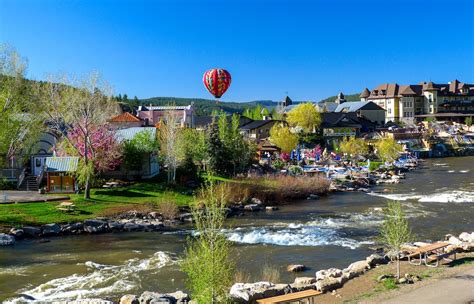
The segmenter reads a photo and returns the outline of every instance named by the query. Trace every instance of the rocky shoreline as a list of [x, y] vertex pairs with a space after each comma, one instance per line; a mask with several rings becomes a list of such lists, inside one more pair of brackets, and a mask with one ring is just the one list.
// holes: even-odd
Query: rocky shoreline
[[[306, 276], [296, 277], [294, 282], [288, 283], [263, 282], [245, 283], [236, 283], [230, 288], [229, 295], [230, 299], [235, 303], [255, 303], [260, 299], [270, 297], [311, 289], [317, 290], [323, 293], [334, 291], [342, 287], [346, 282], [363, 274], [371, 269], [379, 267], [386, 264], [392, 263], [393, 253], [378, 250], [363, 260], [353, 262], [344, 269], [332, 268], [319, 270], [315, 272], [314, 276]], [[156, 304], [173, 304], [194, 303], [188, 294], [179, 290], [172, 293], [163, 293], [146, 291], [139, 295], [127, 294], [122, 296], [118, 302], [104, 299], [82, 299], [60, 302], [57, 303], [94, 304], [139, 304], [143, 303]], [[449, 243], [450, 245], [444, 248], [444, 252], [474, 252], [474, 232], [469, 233], [464, 232], [457, 236], [449, 234], [445, 236], [444, 241]], [[406, 258], [408, 251], [428, 244], [423, 242], [414, 242], [403, 246], [402, 259]], [[399, 280], [396, 284], [412, 284], [420, 280], [420, 277], [407, 274]], [[288, 271], [296, 272], [305, 271], [304, 265], [289, 265]], [[382, 281], [393, 276], [389, 275], [383, 275], [376, 279]], [[22, 296], [29, 300], [35, 300], [25, 295]]]

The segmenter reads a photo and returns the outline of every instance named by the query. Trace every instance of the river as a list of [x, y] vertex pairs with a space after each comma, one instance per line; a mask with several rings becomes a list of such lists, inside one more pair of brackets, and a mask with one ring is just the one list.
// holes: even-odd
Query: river
[[[378, 186], [372, 189], [378, 193], [387, 188], [389, 192], [368, 194], [360, 192], [331, 194], [318, 200], [307, 200], [282, 206], [279, 211], [255, 213], [230, 220], [231, 227], [224, 232], [234, 243], [233, 257], [237, 263], [238, 269], [252, 280], [260, 280], [263, 266], [267, 265], [279, 268], [282, 282], [292, 282], [294, 275], [286, 272], [286, 266], [293, 263], [304, 264], [310, 268], [307, 272], [299, 275], [313, 275], [316, 270], [331, 267], [346, 267], [349, 263], [366, 257], [370, 253], [383, 218], [380, 208], [385, 206], [387, 199], [401, 200], [418, 241], [440, 240], [445, 234], [474, 230], [474, 157], [424, 160], [417, 170], [407, 173], [407, 178], [399, 184]], [[184, 275], [179, 270], [178, 263], [190, 231], [188, 227], [171, 233], [141, 232], [51, 238], [49, 243], [36, 240], [19, 241], [15, 246], [0, 248], [0, 301], [18, 302], [18, 294], [23, 293], [43, 301], [78, 298], [105, 298], [116, 299], [126, 293], [138, 294], [146, 290], [164, 292], [170, 292], [184, 288]]]

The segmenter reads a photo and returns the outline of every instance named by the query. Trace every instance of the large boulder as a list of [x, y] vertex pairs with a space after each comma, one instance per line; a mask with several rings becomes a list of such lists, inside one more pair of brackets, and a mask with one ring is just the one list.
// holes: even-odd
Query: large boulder
[[[65, 303], [70, 304], [114, 304], [114, 302], [108, 300], [100, 299], [78, 299], [74, 300], [69, 300]], [[61, 303], [63, 302], [58, 302]]]
[[262, 201], [259, 199], [254, 197], [254, 198], [251, 199], [251, 203], [253, 204], [262, 205]]
[[73, 223], [65, 225], [62, 228], [62, 233], [69, 234], [79, 234], [83, 232], [84, 230], [84, 226], [82, 222], [75, 222], [77, 223]]
[[85, 221], [84, 222], [84, 231], [88, 232], [89, 233], [99, 233], [106, 232], [108, 229], [108, 223], [102, 220], [87, 220]]
[[139, 298], [139, 303], [142, 304], [173, 304], [175, 303], [175, 299], [167, 295], [154, 292], [145, 291]]
[[261, 209], [261, 205], [259, 204], [249, 204], [244, 206], [244, 210], [249, 211], [259, 211]]
[[316, 271], [316, 280], [322, 280], [328, 277], [337, 278], [342, 276], [342, 270], [335, 268], [331, 268], [329, 269]]
[[292, 272], [300, 272], [306, 270], [306, 266], [301, 264], [292, 264], [287, 266], [287, 271]]
[[450, 236], [448, 240], [448, 243], [452, 245], [460, 246], [462, 245], [462, 241], [458, 238], [454, 236]]
[[370, 269], [370, 264], [365, 260], [361, 260], [363, 261], [358, 261], [351, 264], [345, 269], [342, 271], [347, 274], [344, 276], [348, 279], [351, 279], [362, 274], [367, 270]]
[[377, 254], [372, 254], [366, 258], [366, 260], [370, 266], [371, 267], [373, 267], [377, 265], [386, 264], [388, 263], [388, 259], [384, 256]]
[[129, 222], [129, 223], [124, 224], [123, 229], [123, 230], [128, 231], [142, 231], [144, 230], [144, 226], [143, 225]]
[[38, 237], [41, 233], [41, 229], [36, 227], [33, 227], [27, 226], [22, 228], [24, 232], [24, 235], [30, 237]]
[[0, 233], [0, 246], [6, 246], [13, 245], [15, 242], [15, 237], [11, 235], [3, 233]]
[[9, 234], [13, 236], [17, 239], [21, 239], [24, 235], [24, 233], [23, 229], [17, 228], [11, 228], [11, 231], [10, 229]]
[[42, 235], [48, 236], [51, 235], [59, 235], [61, 231], [61, 227], [57, 224], [55, 223], [51, 223], [53, 224], [47, 224], [42, 226]]
[[287, 284], [275, 284], [268, 282], [257, 282], [255, 283], [237, 283], [232, 286], [230, 290], [230, 296], [232, 301], [238, 303], [252, 303], [259, 299], [281, 295], [292, 292], [291, 286]]
[[463, 232], [459, 235], [459, 239], [464, 242], [474, 242], [474, 232], [471, 233]]
[[121, 297], [120, 300], [119, 304], [139, 304], [139, 298], [135, 295], [128, 294]]
[[312, 277], [296, 277], [294, 283], [295, 284], [312, 284], [316, 282], [316, 278]]
[[121, 231], [123, 229], [124, 225], [124, 224], [119, 222], [113, 221], [108, 223], [109, 228], [113, 231]]
[[328, 277], [325, 278], [325, 279], [317, 281], [315, 285], [316, 285], [317, 290], [318, 290], [324, 293], [324, 292], [336, 289], [341, 287], [343, 285], [342, 284], [338, 278]]
[[175, 303], [180, 304], [185, 304], [189, 302], [190, 300], [190, 298], [188, 294], [183, 292], [179, 290], [173, 293], [169, 293], [166, 295], [175, 299]]

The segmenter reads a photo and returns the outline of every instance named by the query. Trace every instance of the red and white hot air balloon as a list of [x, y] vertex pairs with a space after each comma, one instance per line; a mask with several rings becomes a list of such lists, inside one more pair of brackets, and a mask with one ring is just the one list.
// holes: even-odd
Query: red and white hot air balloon
[[221, 97], [225, 93], [229, 87], [231, 83], [231, 76], [228, 71], [224, 69], [215, 68], [205, 72], [203, 76], [203, 81], [204, 85], [209, 92], [217, 99]]

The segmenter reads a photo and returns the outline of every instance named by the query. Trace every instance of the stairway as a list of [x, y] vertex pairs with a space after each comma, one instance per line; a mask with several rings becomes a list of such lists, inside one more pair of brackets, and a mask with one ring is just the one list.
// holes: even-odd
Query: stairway
[[29, 175], [25, 177], [25, 178], [18, 188], [19, 190], [24, 191], [38, 191], [39, 187], [38, 188], [37, 177], [33, 175]]

